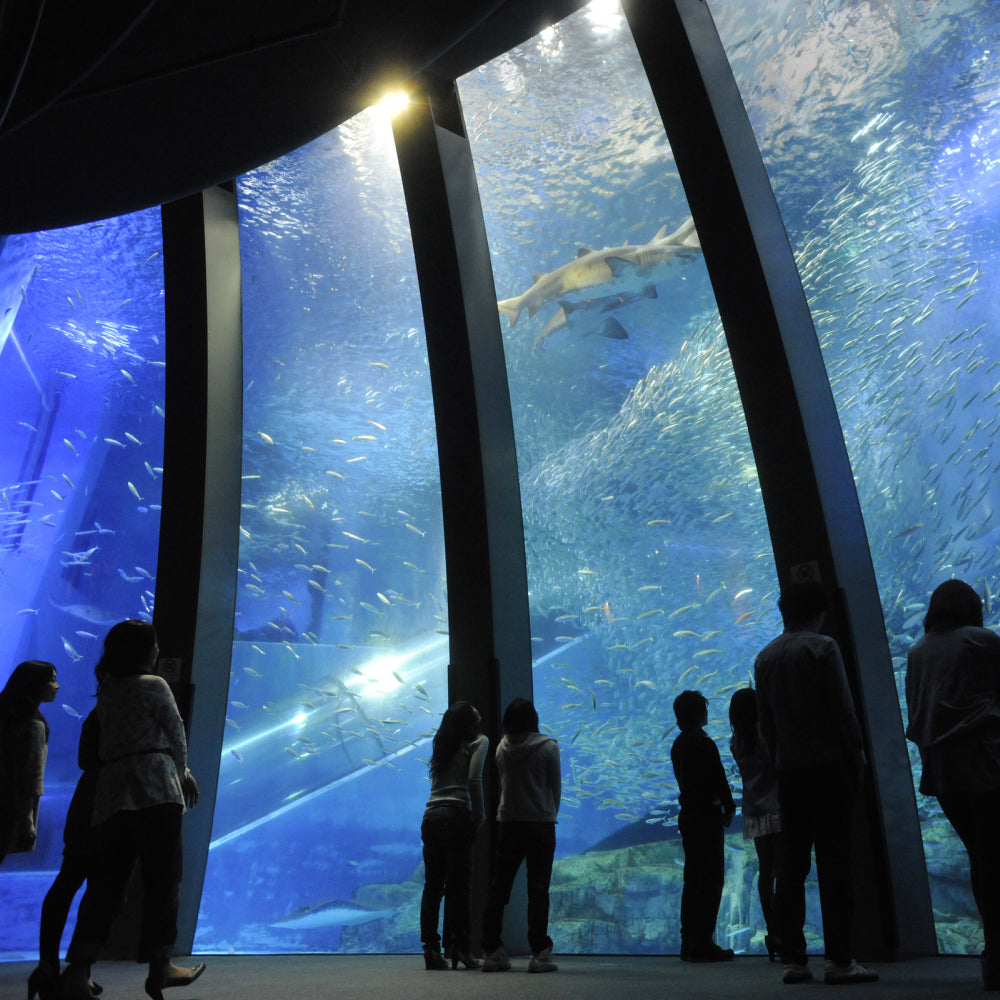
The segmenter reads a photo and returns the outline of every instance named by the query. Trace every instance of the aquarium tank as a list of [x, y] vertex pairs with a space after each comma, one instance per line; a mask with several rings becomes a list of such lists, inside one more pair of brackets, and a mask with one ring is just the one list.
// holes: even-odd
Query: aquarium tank
[[55, 703], [42, 707], [51, 731], [35, 851], [6, 856], [0, 869], [0, 896], [6, 918], [0, 940], [0, 955], [10, 961], [37, 955], [39, 904], [61, 862], [63, 823], [79, 773], [76, 754], [82, 721], [94, 706], [96, 683], [93, 673], [108, 626], [127, 618], [152, 619], [156, 585], [164, 427], [164, 309], [159, 208], [136, 214], [50, 232], [0, 237], [0, 461], [0, 613], [5, 635], [0, 682], [26, 658], [53, 662], [60, 687]]
[[[776, 572], [750, 440], [696, 227], [626, 20], [616, 1], [598, 0], [457, 80], [490, 246], [514, 425], [527, 562], [534, 697], [543, 730], [559, 739], [564, 774], [549, 928], [558, 953], [677, 954], [682, 866], [676, 784], [669, 758], [677, 693], [696, 688], [709, 699], [709, 725], [739, 801], [739, 776], [729, 752], [728, 699], [751, 681], [754, 656], [779, 630]], [[448, 598], [434, 417], [419, 291], [389, 117], [374, 107], [312, 143], [237, 179], [243, 291], [243, 472], [237, 600], [217, 801], [194, 944], [199, 953], [419, 952], [420, 838], [431, 739], [448, 701]], [[1000, 279], [1000, 9], [987, 0], [877, 4], [859, 1], [709, 0], [782, 214], [824, 355], [865, 518], [903, 715], [905, 660], [936, 584], [960, 576], [982, 593], [987, 626], [998, 626], [998, 415], [997, 284]], [[0, 867], [0, 894], [26, 922], [23, 944], [3, 943], [6, 958], [32, 952], [39, 898], [58, 863], [61, 814], [75, 778], [75, 737], [93, 696], [92, 666], [108, 621], [152, 612], [162, 429], [162, 282], [157, 211], [69, 230], [9, 238], [0, 250], [0, 362], [6, 375], [0, 607], [9, 624], [8, 670], [28, 656], [53, 659], [60, 671], [39, 850]], [[963, 851], [934, 799], [917, 798], [940, 951], [978, 954], [983, 942]], [[754, 854], [737, 818], [726, 837], [726, 882], [715, 940], [741, 954], [765, 953]], [[623, 263], [600, 281], [553, 294], [545, 278], [593, 250]], [[810, 883], [806, 931], [811, 950], [823, 950], [818, 894]]]

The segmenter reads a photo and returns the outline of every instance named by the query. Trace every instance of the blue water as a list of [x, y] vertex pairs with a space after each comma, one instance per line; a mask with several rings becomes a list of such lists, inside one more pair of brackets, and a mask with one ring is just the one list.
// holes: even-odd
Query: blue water
[[[372, 110], [304, 148], [239, 179], [245, 334], [243, 484], [237, 612], [218, 800], [196, 938], [202, 952], [415, 951], [422, 875], [418, 829], [427, 789], [428, 742], [445, 707], [448, 619], [434, 421], [417, 283], [388, 119]], [[631, 299], [606, 312], [628, 337], [605, 338], [589, 313], [539, 340], [560, 303], [501, 322], [514, 418], [528, 564], [535, 694], [543, 728], [561, 741], [564, 779], [551, 932], [559, 952], [676, 952], [680, 871], [670, 705], [678, 690], [697, 687], [711, 699], [709, 727], [739, 788], [728, 750], [727, 698], [749, 677], [755, 652], [777, 632], [774, 567], [746, 428], [706, 270], [698, 254], [656, 281], [656, 298]], [[915, 3], [904, 15], [892, 6], [711, 3], [778, 199], [821, 340], [866, 519], [898, 682], [932, 587], [957, 574], [985, 594], [988, 623], [997, 623], [995, 406], [1000, 392], [996, 328], [999, 99], [994, 6]], [[9, 238], [0, 250], [2, 365], [0, 613], [8, 624], [8, 670], [27, 655], [54, 660], [64, 690], [48, 714], [53, 729], [38, 851], [3, 862], [0, 892], [24, 939], [4, 930], [5, 955], [31, 954], [39, 896], [58, 861], [63, 810], [73, 784], [79, 719], [92, 703], [91, 668], [108, 621], [152, 614], [162, 441], [162, 272], [156, 211], [60, 232]], [[526, 292], [537, 275], [573, 261], [579, 249], [643, 244], [689, 215], [669, 147], [620, 13], [593, 6], [460, 81], [501, 300]], [[961, 852], [933, 800], [919, 802], [942, 951], [973, 952], [982, 946]], [[727, 840], [727, 885], [716, 939], [741, 951], [761, 952], [763, 929], [754, 887], [756, 864], [735, 826]], [[811, 893], [808, 931], [815, 946], [821, 922]], [[318, 927], [289, 926], [308, 907]]]

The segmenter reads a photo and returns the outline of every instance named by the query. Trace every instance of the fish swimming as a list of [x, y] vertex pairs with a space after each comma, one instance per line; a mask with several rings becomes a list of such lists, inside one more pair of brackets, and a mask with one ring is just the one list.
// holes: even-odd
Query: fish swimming
[[326, 901], [301, 907], [293, 911], [287, 916], [268, 925], [276, 928], [296, 930], [358, 925], [395, 916], [396, 911], [392, 909], [377, 910], [350, 900], [332, 899]]
[[700, 243], [693, 221], [690, 217], [670, 235], [663, 226], [649, 243], [614, 247], [597, 251], [581, 248], [576, 259], [552, 271], [535, 275], [533, 285], [519, 296], [498, 301], [498, 310], [509, 318], [511, 328], [525, 308], [532, 317], [547, 301], [558, 300], [565, 311], [566, 303], [602, 301], [606, 305], [609, 298], [624, 296], [628, 301], [648, 293], [648, 289], [666, 276], [667, 269], [675, 264], [689, 262], [700, 250]]

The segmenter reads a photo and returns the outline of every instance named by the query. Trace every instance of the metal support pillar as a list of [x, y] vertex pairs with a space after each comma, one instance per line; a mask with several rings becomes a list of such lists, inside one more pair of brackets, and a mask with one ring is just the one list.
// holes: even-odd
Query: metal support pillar
[[[514, 696], [532, 696], [531, 655], [525, 555], [513, 429], [491, 263], [473, 163], [455, 84], [452, 80], [415, 99], [394, 121], [394, 133], [410, 225], [422, 301], [437, 429], [447, 568], [450, 643], [449, 700], [466, 699], [479, 707], [493, 750], [498, 742], [501, 710]], [[486, 855], [479, 859], [473, 895], [474, 916], [484, 902]], [[487, 822], [491, 832], [498, 788], [487, 770]], [[512, 900], [511, 921], [523, 916], [525, 903]], [[492, 837], [479, 837], [479, 850], [484, 853]]]
[[177, 953], [191, 952], [212, 826], [228, 690], [238, 557], [242, 447], [242, 314], [238, 219], [234, 189], [217, 187], [162, 207], [166, 326], [166, 406], [162, 514], [154, 621], [161, 651], [158, 669], [174, 687], [189, 730], [189, 765], [200, 786], [200, 803], [184, 817], [184, 879], [182, 883]]
[[623, 5], [664, 124], [697, 228], [722, 318], [745, 411], [781, 584], [817, 577], [835, 599], [830, 631], [841, 645], [865, 734], [871, 764], [862, 819], [855, 840], [857, 879], [856, 949], [860, 958], [935, 953], [935, 932], [910, 769], [880, 602], [859, 503], [834, 401], [798, 272], [756, 141], [723, 47], [704, 0], [623, 0]]

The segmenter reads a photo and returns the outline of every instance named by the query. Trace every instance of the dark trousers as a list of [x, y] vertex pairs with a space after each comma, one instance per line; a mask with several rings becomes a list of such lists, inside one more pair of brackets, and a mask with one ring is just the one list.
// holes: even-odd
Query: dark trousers
[[984, 938], [984, 955], [993, 965], [1000, 961], [1000, 855], [997, 850], [997, 832], [1000, 827], [1000, 789], [982, 793], [953, 793], [939, 795], [938, 799], [942, 809], [963, 843], [968, 854], [973, 895], [983, 924]]
[[140, 961], [148, 960], [152, 949], [172, 948], [177, 934], [177, 917], [182, 866], [181, 832], [182, 806], [171, 803], [115, 813], [103, 826], [103, 844], [97, 866], [88, 884], [79, 908], [76, 928], [67, 955], [68, 962], [92, 963], [110, 934], [111, 926], [120, 909], [135, 863], [139, 863], [143, 884], [143, 908], [140, 935]]
[[469, 952], [469, 899], [472, 865], [472, 845], [474, 837], [474, 826], [468, 810], [441, 806], [429, 810], [425, 815], [421, 828], [425, 874], [425, 882], [421, 900], [420, 921], [421, 939], [425, 947], [439, 951], [441, 940], [438, 930], [441, 900], [445, 897], [446, 929], [446, 945], [452, 951]]
[[483, 949], [488, 954], [502, 946], [502, 930], [504, 909], [509, 900], [514, 879], [522, 861], [526, 863], [528, 905], [528, 935], [533, 955], [553, 946], [548, 933], [549, 891], [556, 840], [554, 822], [499, 822], [495, 860], [483, 920]]
[[683, 885], [681, 899], [681, 929], [682, 949], [685, 954], [711, 950], [724, 884], [724, 828], [721, 813], [705, 814], [682, 809], [678, 819], [684, 853]]
[[807, 958], [804, 929], [806, 910], [804, 885], [812, 865], [812, 850], [814, 846], [821, 905], [826, 958], [842, 965], [851, 961], [850, 935], [854, 904], [851, 841], [856, 788], [847, 767], [839, 762], [808, 767], [784, 770], [779, 773], [779, 800], [782, 813], [783, 861], [777, 883], [777, 898], [782, 940], [782, 957], [786, 962], [804, 964]]

